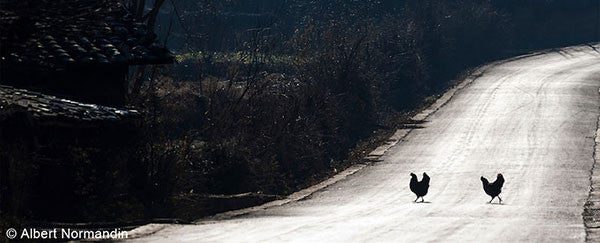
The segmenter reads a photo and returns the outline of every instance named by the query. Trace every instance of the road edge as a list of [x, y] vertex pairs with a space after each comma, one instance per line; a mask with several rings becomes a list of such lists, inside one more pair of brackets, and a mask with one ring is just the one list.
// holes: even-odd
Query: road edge
[[600, 117], [599, 115], [596, 125], [596, 131], [594, 139], [593, 163], [591, 168], [589, 177], [590, 185], [589, 191], [582, 215], [585, 228], [586, 238], [586, 242], [600, 242], [600, 189], [600, 168], [597, 163], [600, 159]]
[[[432, 114], [438, 110], [454, 97], [456, 93], [464, 88], [483, 75], [488, 68], [497, 65], [498, 62], [494, 62], [476, 68], [466, 76], [466, 78], [451, 88], [447, 90], [444, 94], [437, 98], [435, 102], [412, 117], [411, 120], [417, 123], [421, 123]], [[407, 127], [409, 128], [397, 129], [396, 131], [384, 144], [378, 147], [371, 152], [364, 158], [368, 161], [375, 162], [380, 161], [380, 159], [389, 149], [393, 147], [411, 132], [415, 127]]]

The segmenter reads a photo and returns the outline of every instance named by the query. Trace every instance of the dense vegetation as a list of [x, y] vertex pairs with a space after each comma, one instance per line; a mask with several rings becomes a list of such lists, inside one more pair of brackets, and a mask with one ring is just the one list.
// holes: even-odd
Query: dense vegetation
[[[98, 180], [119, 178], [117, 183], [96, 188], [85, 186], [79, 198], [89, 198], [87, 210], [100, 213], [71, 212], [83, 220], [148, 218], [180, 216], [175, 211], [180, 201], [193, 200], [213, 194], [236, 194], [249, 192], [284, 195], [316, 182], [356, 161], [375, 144], [372, 134], [384, 134], [405, 122], [407, 115], [447, 88], [458, 75], [487, 62], [531, 51], [596, 41], [600, 39], [599, 1], [593, 0], [443, 0], [343, 0], [321, 1], [286, 0], [238, 1], [182, 1], [165, 2], [155, 31], [178, 55], [179, 63], [173, 66], [136, 69], [131, 82], [144, 84], [132, 90], [131, 103], [145, 110], [145, 117], [138, 125], [139, 137], [133, 147], [136, 152], [123, 154], [113, 167], [94, 177]], [[96, 198], [112, 198], [110, 202], [99, 203]], [[102, 151], [94, 150], [94, 156], [102, 157]]]
[[[597, 1], [476, 1], [472, 0], [432, 1], [411, 0], [403, 1], [289, 1], [256, 1], [181, 2], [167, 20], [177, 19], [181, 30], [172, 34], [171, 43], [181, 54], [181, 63], [171, 71], [169, 80], [183, 81], [169, 86], [197, 90], [199, 110], [184, 108], [180, 110], [195, 113], [189, 116], [199, 120], [195, 123], [181, 120], [203, 145], [201, 156], [195, 156], [205, 174], [191, 177], [207, 181], [196, 185], [196, 191], [234, 193], [250, 191], [285, 193], [304, 185], [312, 177], [339, 166], [359, 139], [366, 137], [383, 122], [390, 113], [410, 110], [421, 104], [423, 98], [443, 90], [456, 75], [463, 71], [489, 61], [541, 49], [595, 41], [599, 34]], [[166, 21], [162, 25], [171, 27], [172, 22]], [[154, 86], [157, 91], [170, 88]]]

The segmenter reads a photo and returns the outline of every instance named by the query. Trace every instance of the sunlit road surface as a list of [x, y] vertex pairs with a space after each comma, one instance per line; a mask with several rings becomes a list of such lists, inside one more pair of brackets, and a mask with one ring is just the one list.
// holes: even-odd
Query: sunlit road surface
[[[594, 138], [599, 114], [600, 54], [588, 46], [578, 46], [551, 52], [519, 58], [491, 65], [482, 76], [460, 91], [444, 106], [427, 118], [423, 128], [414, 130], [383, 156], [383, 161], [367, 167], [353, 175], [304, 199], [232, 219], [199, 223], [195, 225], [173, 225], [136, 241], [179, 242], [348, 242], [449, 241], [453, 242], [510, 241], [581, 242], [585, 240], [585, 230], [582, 218], [583, 207], [589, 192], [589, 177], [593, 162]], [[507, 179], [501, 196], [505, 204], [487, 204], [490, 199], [483, 191], [479, 177], [483, 175], [493, 180], [499, 171]], [[431, 176], [431, 186], [425, 203], [414, 203], [415, 196], [408, 188], [409, 172], [416, 172], [420, 178], [424, 170]]]

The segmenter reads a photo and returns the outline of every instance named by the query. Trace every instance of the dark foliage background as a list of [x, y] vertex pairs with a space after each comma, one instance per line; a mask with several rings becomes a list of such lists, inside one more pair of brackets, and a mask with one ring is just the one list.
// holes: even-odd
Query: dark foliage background
[[183, 83], [196, 81], [196, 93], [206, 106], [197, 112], [204, 122], [196, 123], [197, 135], [205, 144], [198, 158], [205, 174], [191, 177], [203, 179], [193, 186], [197, 192], [220, 193], [238, 193], [250, 191], [285, 194], [311, 183], [336, 168], [343, 168], [350, 150], [377, 129], [396, 125], [403, 121], [389, 122], [390, 118], [424, 105], [425, 98], [433, 96], [444, 90], [459, 73], [487, 62], [536, 50], [597, 41], [599, 37], [599, 2], [586, 0], [570, 1], [490, 1], [460, 0], [440, 1], [418, 0], [394, 1], [304, 1], [298, 0], [264, 1], [224, 1], [210, 2], [179, 1], [172, 9], [178, 21], [171, 21], [174, 16], [166, 14], [161, 25], [175, 29], [168, 42], [181, 53], [202, 53], [182, 60], [171, 72], [171, 79]]

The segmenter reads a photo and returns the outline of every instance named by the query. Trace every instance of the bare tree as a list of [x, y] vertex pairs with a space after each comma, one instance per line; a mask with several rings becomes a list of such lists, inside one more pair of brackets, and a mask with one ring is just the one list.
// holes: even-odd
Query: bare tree
[[[156, 22], [160, 8], [163, 7], [166, 0], [155, 0], [151, 3], [144, 0], [129, 0], [128, 7], [130, 12], [134, 14], [135, 20], [146, 23], [147, 29], [147, 35], [155, 35]], [[147, 65], [140, 65], [137, 69], [133, 78], [133, 85], [132, 89], [130, 93], [133, 95], [137, 95], [140, 91], [144, 78], [147, 69]]]
[[151, 5], [145, 0], [130, 0], [129, 6], [130, 10], [134, 15], [135, 19], [141, 22], [145, 22], [147, 25], [147, 30], [149, 34], [153, 34], [155, 30], [156, 20], [160, 9], [163, 5], [166, 0], [154, 0]]

